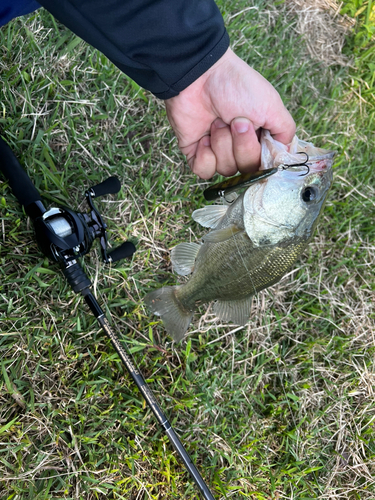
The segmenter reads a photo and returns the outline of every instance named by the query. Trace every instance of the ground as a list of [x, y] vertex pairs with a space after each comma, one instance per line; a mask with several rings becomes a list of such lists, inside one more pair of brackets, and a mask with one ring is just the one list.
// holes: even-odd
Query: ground
[[[191, 211], [204, 205], [203, 190], [208, 184], [191, 175], [171, 133], [162, 103], [127, 79], [103, 57], [42, 11], [1, 28], [1, 130], [49, 205], [64, 204], [84, 211], [84, 190], [110, 175], [119, 175], [123, 186], [119, 195], [106, 197], [100, 204], [107, 221], [113, 246], [129, 238], [138, 245], [134, 259], [109, 267], [102, 265], [98, 249], [85, 257], [85, 268], [92, 278], [94, 292], [112, 318], [112, 324], [127, 343], [138, 364], [216, 498], [287, 499], [371, 499], [375, 498], [374, 463], [374, 270], [374, 113], [373, 80], [362, 80], [347, 38], [354, 18], [342, 17], [335, 2], [219, 1], [235, 52], [262, 73], [278, 90], [297, 123], [299, 137], [336, 151], [333, 188], [313, 241], [296, 268], [278, 284], [255, 297], [249, 324], [242, 328], [217, 322], [210, 307], [197, 312], [187, 340], [176, 345], [165, 334], [161, 322], [144, 308], [143, 297], [151, 289], [179, 281], [170, 268], [169, 249], [182, 241], [198, 241], [205, 232], [191, 220]], [[30, 224], [5, 183], [1, 180], [0, 378], [0, 499], [199, 499], [199, 495], [103, 333], [98, 330], [83, 301], [69, 289], [58, 269], [39, 254]]]

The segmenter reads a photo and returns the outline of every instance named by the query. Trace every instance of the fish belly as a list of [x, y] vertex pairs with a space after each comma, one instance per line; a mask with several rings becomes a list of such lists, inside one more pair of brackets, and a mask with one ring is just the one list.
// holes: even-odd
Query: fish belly
[[193, 273], [189, 281], [184, 285], [177, 288], [176, 293], [177, 298], [186, 309], [193, 310], [197, 301], [208, 302], [215, 300], [224, 300], [231, 301], [248, 297], [278, 282], [296, 261], [303, 251], [308, 242], [301, 239], [285, 241], [276, 245], [266, 245], [259, 247], [254, 246], [247, 234], [243, 231], [225, 241], [217, 243], [205, 243], [202, 247], [197, 256]]

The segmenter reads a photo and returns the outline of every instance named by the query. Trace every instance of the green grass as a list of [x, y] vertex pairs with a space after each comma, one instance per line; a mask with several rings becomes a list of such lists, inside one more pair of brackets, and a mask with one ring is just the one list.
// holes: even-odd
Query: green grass
[[[98, 247], [83, 259], [99, 300], [107, 309], [170, 420], [217, 498], [249, 499], [371, 499], [375, 498], [374, 391], [375, 316], [374, 309], [374, 151], [375, 129], [373, 86], [355, 53], [353, 38], [344, 46], [348, 57], [357, 57], [355, 66], [331, 66], [308, 55], [305, 40], [295, 32], [296, 20], [284, 4], [270, 7], [269, 2], [256, 0], [248, 10], [248, 1], [219, 1], [236, 52], [274, 84], [296, 120], [300, 137], [337, 150], [334, 186], [314, 239], [296, 269], [279, 283], [255, 297], [250, 323], [242, 329], [216, 322], [211, 309], [197, 312], [187, 340], [177, 346], [167, 337], [158, 318], [150, 316], [141, 300], [152, 287], [176, 283], [169, 259], [169, 249], [181, 241], [196, 240], [205, 233], [191, 220], [191, 211], [204, 205], [202, 190], [207, 184], [189, 172], [166, 120], [163, 104], [131, 82], [103, 57], [43, 12], [10, 23], [1, 29], [1, 67], [0, 129], [49, 205], [64, 204], [84, 210], [83, 194], [86, 188], [114, 174], [122, 179], [122, 191], [99, 202], [108, 223], [113, 246], [131, 237], [138, 242], [134, 259], [109, 268], [101, 264]], [[6, 183], [1, 180], [0, 289], [0, 499], [97, 499], [199, 499], [199, 495], [103, 333], [98, 330], [83, 301], [70, 290], [57, 267], [39, 254], [30, 224]]]
[[352, 72], [353, 81], [351, 86], [355, 87], [364, 100], [372, 106], [375, 106], [375, 8], [375, 4], [373, 0], [346, 0], [342, 3], [341, 13], [350, 17], [355, 22], [352, 36], [348, 37], [347, 45], [344, 49], [346, 53], [351, 55], [355, 71]]

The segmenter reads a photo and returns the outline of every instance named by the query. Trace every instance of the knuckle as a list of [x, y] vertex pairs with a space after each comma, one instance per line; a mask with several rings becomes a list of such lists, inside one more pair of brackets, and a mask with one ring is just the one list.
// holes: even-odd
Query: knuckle
[[235, 175], [237, 172], [238, 171], [237, 166], [229, 166], [225, 165], [225, 166], [222, 165], [218, 165], [217, 170], [217, 171], [219, 174], [227, 177]]

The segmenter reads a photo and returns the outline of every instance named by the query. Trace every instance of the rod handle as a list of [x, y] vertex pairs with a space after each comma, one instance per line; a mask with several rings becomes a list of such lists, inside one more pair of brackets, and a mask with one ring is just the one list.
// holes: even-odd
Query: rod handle
[[33, 184], [30, 178], [19, 162], [11, 149], [1, 136], [0, 139], [0, 170], [8, 181], [13, 192], [20, 204], [24, 206], [27, 212], [27, 207], [32, 204], [41, 205], [41, 198], [39, 193]]

